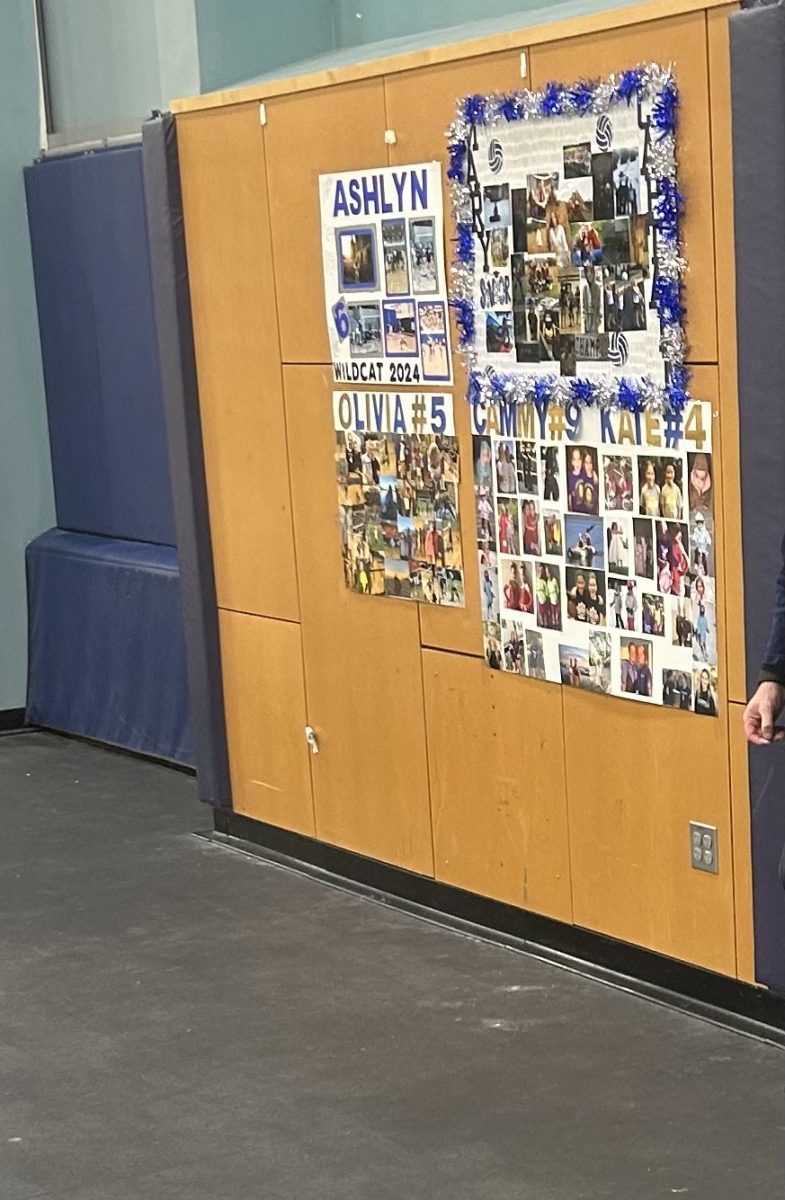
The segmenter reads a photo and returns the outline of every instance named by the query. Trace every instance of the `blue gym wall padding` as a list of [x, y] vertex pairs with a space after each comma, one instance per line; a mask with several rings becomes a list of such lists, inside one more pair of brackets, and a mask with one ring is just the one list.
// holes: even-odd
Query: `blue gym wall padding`
[[45, 380], [58, 526], [68, 530], [172, 546], [176, 544], [152, 293], [140, 144], [42, 161], [26, 169], [25, 178]]
[[[759, 228], [751, 215], [760, 209], [761, 197], [783, 196], [785, 185], [785, 10], [776, 4], [730, 15], [734, 181], [736, 288], [739, 399], [741, 442], [741, 483], [747, 688], [752, 695], [765, 650], [771, 618], [775, 581], [782, 563], [780, 547], [785, 529], [785, 411], [782, 382], [785, 377], [785, 342], [781, 326], [785, 295], [785, 233], [780, 220], [767, 227], [766, 254], [760, 255]], [[778, 881], [778, 862], [785, 839], [785, 743], [764, 748], [749, 746], [756, 979], [779, 992], [785, 992], [785, 897]]]
[[146, 122], [143, 128], [144, 176], [157, 326], [167, 430], [183, 602], [183, 619], [196, 757], [198, 794], [201, 800], [218, 808], [230, 809], [232, 804], [222, 679], [217, 608], [196, 369], [176, 129], [173, 117], [169, 113]]
[[173, 548], [50, 530], [27, 547], [29, 630], [28, 720], [32, 723], [88, 737], [190, 766], [194, 761], [180, 605], [180, 586], [176, 552]]

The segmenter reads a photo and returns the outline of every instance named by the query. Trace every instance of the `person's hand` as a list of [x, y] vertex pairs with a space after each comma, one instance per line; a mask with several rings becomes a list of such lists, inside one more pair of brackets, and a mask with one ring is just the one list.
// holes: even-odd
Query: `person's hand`
[[775, 728], [775, 721], [785, 707], [785, 687], [775, 682], [763, 682], [759, 686], [745, 709], [743, 719], [746, 739], [752, 744], [764, 746], [785, 739], [785, 730]]

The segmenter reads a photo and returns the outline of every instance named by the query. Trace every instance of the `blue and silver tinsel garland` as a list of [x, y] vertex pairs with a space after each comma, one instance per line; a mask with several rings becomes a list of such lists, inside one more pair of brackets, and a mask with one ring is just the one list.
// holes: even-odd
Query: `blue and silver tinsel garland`
[[[570, 86], [550, 82], [541, 92], [525, 90], [508, 95], [476, 95], [465, 97], [449, 130], [449, 167], [456, 234], [452, 270], [451, 304], [455, 310], [469, 378], [469, 399], [473, 404], [497, 400], [621, 408], [631, 411], [654, 410], [681, 410], [688, 401], [682, 285], [686, 264], [681, 252], [680, 219], [684, 201], [678, 189], [675, 148], [679, 94], [671, 70], [653, 63], [640, 65], [600, 81], [581, 81]], [[657, 273], [651, 290], [660, 321], [660, 350], [668, 368], [668, 383], [658, 384], [648, 376], [623, 378], [607, 375], [578, 379], [564, 376], [477, 369], [476, 318], [474, 296], [476, 248], [467, 175], [468, 141], [475, 127], [495, 127], [509, 122], [541, 120], [556, 116], [581, 116], [606, 114], [614, 105], [636, 103], [645, 99], [650, 102], [650, 138], [646, 157], [652, 195], [652, 221], [657, 234]]]

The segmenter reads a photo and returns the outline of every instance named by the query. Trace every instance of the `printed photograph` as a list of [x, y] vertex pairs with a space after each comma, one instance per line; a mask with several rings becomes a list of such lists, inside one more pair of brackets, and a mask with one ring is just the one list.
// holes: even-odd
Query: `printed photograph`
[[542, 446], [540, 450], [540, 460], [542, 484], [542, 495], [544, 500], [554, 503], [558, 503], [560, 498], [559, 471], [559, 452], [557, 446]]
[[537, 502], [532, 499], [521, 499], [522, 522], [523, 554], [538, 556], [542, 553], [541, 548], [539, 526], [539, 512]]
[[567, 507], [571, 513], [591, 515], [598, 515], [599, 511], [600, 487], [598, 471], [598, 457], [596, 448], [587, 446], [574, 446], [565, 446]]
[[501, 671], [503, 662], [501, 641], [502, 639], [501, 628], [499, 624], [489, 622], [484, 625], [484, 638], [485, 660], [490, 668]]
[[581, 305], [580, 309], [581, 325], [581, 332], [587, 335], [596, 335], [604, 331], [603, 316], [603, 271], [592, 262], [587, 262], [581, 269]]
[[338, 230], [336, 234], [337, 241], [340, 290], [376, 290], [378, 286], [375, 233], [373, 227]]
[[514, 252], [523, 254], [527, 249], [527, 197], [525, 188], [514, 188], [511, 194], [513, 245]]
[[406, 599], [411, 597], [412, 587], [410, 573], [409, 562], [404, 560], [385, 557], [384, 567], [385, 589], [385, 595]]
[[560, 512], [544, 510], [543, 515], [545, 554], [559, 557], [563, 557], [563, 541], [562, 518]]
[[491, 230], [490, 239], [490, 260], [493, 267], [497, 269], [507, 268], [510, 258], [509, 231], [506, 226], [502, 228], [495, 228]]
[[581, 318], [581, 294], [580, 277], [577, 271], [570, 271], [559, 275], [559, 297], [560, 329], [563, 334], [581, 332], [582, 327]]
[[623, 148], [612, 152], [613, 179], [615, 202], [615, 215], [635, 217], [641, 210], [641, 175], [638, 148]]
[[381, 357], [383, 353], [380, 307], [378, 303], [363, 304], [359, 303], [349, 303], [347, 307], [350, 326], [349, 342], [350, 356], [354, 358]]
[[714, 576], [714, 540], [713, 523], [710, 517], [704, 516], [699, 508], [690, 524], [690, 536], [691, 560], [694, 575]]
[[463, 576], [461, 569], [449, 567], [437, 567], [434, 574], [434, 586], [437, 597], [436, 602], [443, 605], [461, 607], [465, 605], [465, 596]]
[[581, 268], [589, 264], [600, 264], [603, 259], [603, 243], [599, 232], [592, 221], [570, 224], [571, 244], [571, 254], [573, 266]]
[[475, 497], [478, 545], [486, 544], [490, 550], [497, 550], [492, 493], [488, 488], [475, 488]]
[[630, 632], [638, 629], [640, 625], [639, 618], [639, 606], [636, 581], [629, 579], [624, 579], [608, 576], [608, 623], [615, 629], [625, 629]]
[[606, 522], [606, 534], [608, 557], [607, 556], [608, 570], [614, 574], [627, 576], [630, 572], [632, 544], [632, 537], [629, 519], [618, 518]]
[[547, 297], [554, 299], [559, 299], [560, 293], [560, 280], [555, 257], [548, 255], [538, 255], [529, 258], [526, 265], [526, 296], [536, 299]]
[[382, 237], [384, 258], [386, 291], [389, 296], [408, 295], [410, 290], [408, 259], [404, 221], [382, 221]]
[[611, 220], [598, 221], [595, 227], [602, 245], [602, 261], [604, 266], [620, 266], [630, 263], [632, 255], [631, 234], [631, 221], [629, 217], [621, 217]]
[[412, 292], [419, 295], [438, 292], [437, 263], [437, 250], [435, 236], [435, 226], [433, 217], [426, 218], [410, 218], [409, 226], [412, 284]]
[[662, 701], [664, 706], [676, 709], [687, 710], [691, 708], [692, 693], [691, 689], [692, 685], [691, 677], [686, 671], [666, 667], [662, 672]]
[[713, 507], [712, 488], [712, 458], [711, 454], [699, 452], [687, 454], [688, 478], [688, 500], [690, 513], [693, 518], [700, 512], [707, 518], [712, 512]]
[[651, 519], [633, 518], [634, 555], [634, 567], [636, 576], [653, 580], [655, 563], [654, 557], [653, 526]]
[[563, 156], [564, 179], [570, 179], [578, 177], [592, 176], [592, 162], [591, 145], [589, 141], [564, 145]]
[[526, 308], [526, 280], [527, 276], [525, 254], [515, 253], [511, 257], [511, 293], [513, 309], [517, 311]]
[[[515, 348], [515, 355], [517, 363], [536, 363], [540, 361], [539, 329], [539, 320], [533, 308], [525, 310], [517, 309], [513, 313]], [[533, 329], [534, 337], [531, 341], [532, 332], [530, 314], [533, 318]]]
[[693, 603], [689, 597], [683, 596], [671, 596], [666, 598], [671, 609], [672, 623], [672, 644], [684, 648], [691, 648], [693, 644], [693, 625], [692, 621]]
[[490, 439], [479, 435], [473, 435], [472, 440], [474, 471], [474, 483], [477, 488], [484, 489], [490, 494], [493, 488], [494, 481], [492, 451]]
[[512, 329], [512, 314], [508, 311], [487, 311], [486, 316], [486, 349], [488, 353], [507, 355], [511, 354], [513, 350]]
[[716, 665], [717, 657], [716, 606], [696, 598], [693, 602], [693, 658], [698, 663]]
[[565, 686], [589, 689], [591, 685], [590, 681], [591, 677], [588, 648], [570, 645], [566, 645], [559, 643], [559, 655], [561, 682]]
[[652, 665], [653, 661], [653, 646], [650, 641], [622, 636], [620, 640], [620, 687], [623, 694], [651, 698], [653, 693]]
[[689, 586], [685, 588], [684, 594], [689, 596], [690, 600], [705, 603], [714, 603], [716, 598], [715, 595], [715, 580], [701, 575], [697, 575], [689, 582]]
[[609, 152], [591, 154], [591, 172], [593, 184], [593, 190], [594, 220], [599, 221], [613, 219], [615, 215], [614, 202], [613, 171], [613, 155]]
[[526, 629], [525, 634], [526, 664], [526, 673], [530, 677], [542, 680], [546, 678], [543, 636], [539, 631]]
[[592, 222], [594, 215], [593, 192], [593, 181], [590, 174], [586, 179], [573, 179], [565, 182], [560, 194], [564, 206], [567, 224], [571, 225], [580, 222]]
[[642, 630], [644, 634], [660, 636], [665, 636], [665, 599], [661, 595], [644, 592], [642, 596]]
[[561, 571], [559, 567], [549, 563], [540, 562], [534, 565], [535, 606], [537, 624], [543, 628], [553, 630], [561, 630], [562, 626], [561, 613]]
[[630, 230], [632, 249], [631, 263], [643, 270], [645, 276], [648, 277], [650, 268], [649, 242], [650, 236], [650, 217], [647, 212], [630, 218]]
[[486, 621], [497, 622], [499, 618], [500, 599], [497, 588], [496, 554], [485, 555], [480, 551], [478, 556], [480, 571], [480, 592], [482, 619], [485, 623]]
[[504, 665], [504, 671], [525, 675], [526, 671], [525, 638], [524, 626], [518, 621], [507, 619], [501, 622]]
[[689, 539], [687, 525], [660, 520], [654, 522], [656, 561], [656, 577], [658, 590], [664, 594], [682, 595], [689, 580]]
[[683, 464], [681, 458], [640, 456], [638, 461], [639, 481], [639, 509], [642, 514], [652, 517], [660, 516], [670, 520], [681, 520], [684, 513], [684, 502], [682, 484]]
[[535, 443], [531, 441], [516, 440], [518, 491], [524, 494], [538, 494], [537, 464], [537, 448]]
[[546, 211], [549, 207], [555, 207], [558, 202], [559, 176], [558, 172], [542, 172], [527, 176], [527, 186], [529, 229], [530, 234], [536, 228], [541, 228], [545, 225]]
[[611, 663], [611, 638], [609, 633], [598, 630], [592, 630], [589, 634], [589, 661], [592, 681], [595, 691], [609, 693], [611, 689], [612, 670]]
[[502, 604], [505, 609], [530, 614], [534, 613], [534, 601], [532, 565], [523, 561], [512, 561], [502, 560]]
[[560, 347], [559, 363], [561, 375], [567, 377], [574, 377], [577, 373], [577, 362], [575, 348], [575, 334], [570, 334], [560, 333], [560, 337], [559, 341]]
[[421, 350], [423, 365], [423, 374], [425, 379], [436, 381], [444, 381], [450, 379], [450, 366], [448, 353], [445, 306], [441, 300], [432, 302], [419, 302], [417, 307]]
[[565, 519], [565, 537], [566, 559], [568, 565], [590, 568], [605, 569], [605, 549], [602, 520], [591, 521], [580, 515], [567, 515]]
[[715, 717], [718, 715], [718, 705], [717, 696], [718, 692], [717, 673], [716, 666], [699, 666], [693, 669], [693, 710], [696, 714]]
[[497, 490], [500, 494], [515, 495], [517, 491], [516, 447], [514, 439], [500, 439], [496, 445], [496, 470]]
[[606, 331], [611, 332], [643, 331], [647, 328], [646, 307], [646, 300], [643, 271], [639, 268], [626, 265], [618, 267], [606, 267], [604, 277], [603, 311]]
[[517, 499], [500, 499], [498, 503], [498, 549], [501, 554], [516, 555], [521, 554], [520, 518], [519, 503]]
[[603, 469], [605, 504], [606, 510], [629, 513], [633, 511], [633, 470], [631, 457], [622, 455], [603, 455]]
[[415, 306], [413, 301], [382, 302], [385, 336], [385, 354], [390, 357], [416, 357], [418, 352], [416, 325]]
[[560, 342], [558, 301], [553, 301], [555, 308], [543, 307], [539, 319], [539, 339], [540, 361], [547, 362], [558, 362], [560, 358]]
[[565, 584], [568, 616], [573, 620], [595, 626], [605, 626], [607, 607], [605, 576], [604, 572], [571, 567], [566, 567]]
[[512, 220], [509, 184], [502, 184], [486, 185], [483, 189], [483, 216], [486, 229], [492, 230], [496, 227], [511, 226]]

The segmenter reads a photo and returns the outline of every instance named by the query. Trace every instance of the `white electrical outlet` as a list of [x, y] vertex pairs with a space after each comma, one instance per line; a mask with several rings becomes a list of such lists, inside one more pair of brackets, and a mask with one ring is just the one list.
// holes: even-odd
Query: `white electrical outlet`
[[690, 822], [690, 849], [692, 865], [694, 869], [718, 875], [718, 834], [717, 827], [696, 822]]

